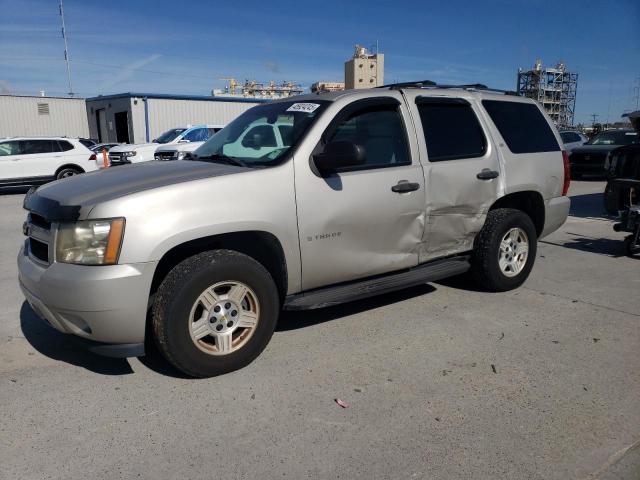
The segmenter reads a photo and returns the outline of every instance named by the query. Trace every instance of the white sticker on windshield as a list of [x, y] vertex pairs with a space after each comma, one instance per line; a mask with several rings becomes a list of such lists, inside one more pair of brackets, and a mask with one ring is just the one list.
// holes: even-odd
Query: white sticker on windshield
[[297, 112], [311, 113], [315, 111], [320, 105], [321, 104], [311, 103], [295, 103], [289, 107], [286, 111]]

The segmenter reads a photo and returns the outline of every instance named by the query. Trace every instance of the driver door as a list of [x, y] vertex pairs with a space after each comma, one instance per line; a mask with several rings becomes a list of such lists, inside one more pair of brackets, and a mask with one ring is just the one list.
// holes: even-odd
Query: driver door
[[[302, 289], [306, 290], [415, 266], [418, 262], [418, 248], [423, 235], [425, 220], [425, 194], [423, 172], [418, 157], [416, 136], [406, 126], [407, 113], [399, 93], [389, 91], [390, 95], [356, 101], [346, 105], [333, 119], [315, 148], [314, 153], [322, 152], [327, 143], [335, 141], [349, 141], [361, 146], [365, 152], [365, 163], [356, 167], [339, 168], [332, 174], [322, 174], [314, 170], [313, 159], [305, 155], [296, 157], [296, 196], [302, 267]], [[396, 187], [404, 183], [412, 184], [411, 190]]]

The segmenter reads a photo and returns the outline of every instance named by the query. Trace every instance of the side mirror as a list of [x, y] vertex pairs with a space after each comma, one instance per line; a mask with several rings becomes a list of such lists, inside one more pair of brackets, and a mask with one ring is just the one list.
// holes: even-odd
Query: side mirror
[[343, 167], [358, 166], [364, 164], [365, 160], [365, 152], [362, 146], [349, 141], [336, 141], [328, 143], [325, 147], [323, 152], [316, 154], [313, 158], [316, 168], [321, 172], [331, 171]]

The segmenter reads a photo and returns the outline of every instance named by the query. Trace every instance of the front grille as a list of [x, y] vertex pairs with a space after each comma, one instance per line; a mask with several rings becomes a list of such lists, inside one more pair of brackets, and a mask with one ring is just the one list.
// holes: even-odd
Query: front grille
[[154, 155], [156, 156], [158, 160], [172, 160], [177, 157], [177, 152], [165, 151], [163, 152], [158, 152]]
[[30, 223], [39, 227], [48, 230], [50, 230], [52, 224], [43, 217], [34, 213], [30, 213], [28, 219], [29, 223]]
[[24, 232], [29, 238], [28, 240], [29, 254], [31, 258], [42, 263], [50, 264], [51, 262], [49, 255], [49, 248], [52, 243], [52, 236], [51, 223], [43, 216], [33, 213], [29, 213], [24, 228]]
[[29, 250], [31, 255], [41, 261], [46, 263], [50, 263], [49, 260], [49, 252], [48, 254], [49, 249], [48, 244], [35, 239], [36, 238], [29, 238]]

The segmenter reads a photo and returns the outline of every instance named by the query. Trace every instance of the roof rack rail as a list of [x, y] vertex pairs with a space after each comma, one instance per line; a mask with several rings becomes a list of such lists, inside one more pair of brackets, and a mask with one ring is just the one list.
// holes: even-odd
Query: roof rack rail
[[449, 84], [438, 84], [429, 80], [422, 80], [424, 81], [404, 82], [385, 85], [375, 88], [387, 88], [391, 89], [412, 88], [434, 88], [453, 89], [478, 90], [501, 93], [508, 95], [517, 95], [517, 92], [509, 90], [505, 90], [489, 87], [486, 85], [478, 83], [474, 84], [461, 84], [457, 85]]
[[485, 91], [502, 93], [506, 95], [517, 95], [517, 92], [513, 91], [494, 88], [489, 87], [483, 84], [471, 84], [451, 85], [437, 84], [434, 88], [458, 88], [468, 90], [483, 90]]
[[411, 87], [418, 88], [431, 86], [432, 87], [437, 85], [436, 83], [430, 80], [424, 80], [420, 81], [404, 82], [384, 85], [375, 88], [387, 88], [392, 89], [407, 88]]

